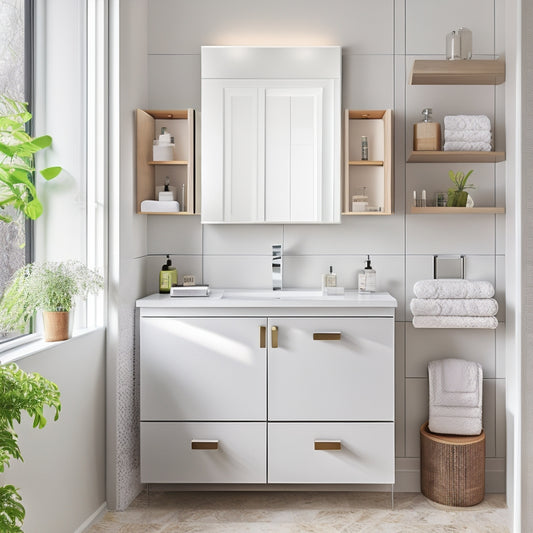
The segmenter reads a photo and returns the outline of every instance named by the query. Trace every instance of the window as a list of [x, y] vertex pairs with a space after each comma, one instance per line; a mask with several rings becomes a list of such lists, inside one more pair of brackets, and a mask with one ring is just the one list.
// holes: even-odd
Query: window
[[[33, 0], [0, 0], [0, 25], [2, 29], [0, 33], [0, 94], [4, 94], [14, 99], [28, 102], [31, 111], [33, 67]], [[27, 220], [22, 215], [18, 215], [10, 225], [0, 221], [0, 294], [4, 292], [5, 287], [15, 270], [32, 260], [32, 223]], [[16, 334], [4, 335], [0, 332], [0, 342], [13, 338]], [[11, 211], [10, 215], [15, 215], [16, 211]]]

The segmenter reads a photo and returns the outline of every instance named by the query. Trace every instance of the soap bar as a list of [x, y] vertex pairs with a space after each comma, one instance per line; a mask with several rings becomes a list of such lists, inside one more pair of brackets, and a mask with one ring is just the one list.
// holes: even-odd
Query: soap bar
[[413, 147], [415, 151], [441, 151], [441, 132], [440, 123], [436, 122], [421, 122], [414, 124], [413, 141]]

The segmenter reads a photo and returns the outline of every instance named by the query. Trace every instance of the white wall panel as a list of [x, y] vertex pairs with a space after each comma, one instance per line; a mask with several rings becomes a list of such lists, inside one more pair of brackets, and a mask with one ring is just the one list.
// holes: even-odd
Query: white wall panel
[[235, 255], [231, 256], [221, 255], [204, 255], [203, 261], [204, 283], [208, 284], [213, 288], [255, 288], [267, 289], [272, 288], [271, 259], [271, 254], [263, 256], [241, 256]]
[[402, 322], [396, 322], [395, 333], [395, 448], [397, 457], [403, 457], [405, 454], [405, 424], [406, 420], [405, 397], [405, 324]]
[[310, 45], [342, 45], [352, 53], [389, 54], [393, 52], [394, 23], [394, 0], [334, 0], [327, 2], [320, 0], [293, 0], [289, 2], [282, 0], [273, 0], [264, 3], [252, 2], [248, 0], [233, 0], [227, 3], [216, 0], [189, 1], [183, 0], [159, 0], [150, 2], [148, 23], [149, 37], [148, 54], [185, 54], [198, 53], [201, 45], [282, 45], [287, 46]]
[[492, 54], [494, 50], [494, 0], [448, 0], [444, 2], [437, 0], [406, 0], [406, 54], [441, 54], [445, 57], [446, 49], [446, 34], [462, 26], [471, 29], [473, 34], [473, 54]]
[[199, 216], [179, 216], [179, 221], [174, 220], [174, 217], [159, 215], [150, 215], [147, 231], [148, 254], [202, 254], [202, 228]]
[[443, 329], [415, 328], [410, 324], [406, 324], [406, 377], [427, 377], [427, 364], [431, 361], [446, 358], [458, 358], [478, 362], [482, 365], [484, 378], [495, 378], [495, 330], [469, 329]]
[[192, 108], [197, 110], [201, 109], [200, 70], [201, 61], [199, 51], [195, 54], [180, 54], [148, 55], [148, 64], [149, 104], [150, 109], [181, 109]]

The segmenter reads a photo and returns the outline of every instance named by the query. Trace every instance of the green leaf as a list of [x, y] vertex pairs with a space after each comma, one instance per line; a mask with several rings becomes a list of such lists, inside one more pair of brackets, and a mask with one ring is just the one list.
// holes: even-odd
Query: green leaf
[[36, 197], [25, 206], [24, 210], [24, 214], [29, 218], [33, 220], [37, 219], [38, 217], [42, 215], [43, 211], [43, 207], [40, 201]]
[[58, 176], [61, 172], [62, 171], [62, 167], [56, 166], [54, 167], [49, 167], [45, 169], [40, 170], [40, 174], [48, 181]]
[[5, 144], [1, 143], [0, 144], [0, 151], [8, 157], [10, 158], [13, 157], [14, 153], [14, 152], [13, 148]]

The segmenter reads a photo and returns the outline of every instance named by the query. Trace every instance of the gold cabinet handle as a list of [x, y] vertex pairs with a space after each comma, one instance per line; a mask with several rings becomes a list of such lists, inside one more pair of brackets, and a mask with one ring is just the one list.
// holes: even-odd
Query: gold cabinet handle
[[265, 348], [266, 346], [266, 327], [264, 326], [260, 326], [260, 348]]
[[341, 340], [341, 332], [316, 332], [314, 333], [313, 334], [313, 340]]
[[217, 440], [198, 440], [194, 439], [192, 440], [191, 441], [191, 449], [194, 450], [216, 450], [218, 449], [219, 441]]
[[341, 441], [339, 440], [328, 441], [324, 440], [315, 440], [314, 443], [314, 449], [317, 450], [341, 450], [342, 446], [341, 445]]
[[272, 348], [278, 348], [278, 327], [276, 326], [272, 326], [271, 331], [271, 342]]

